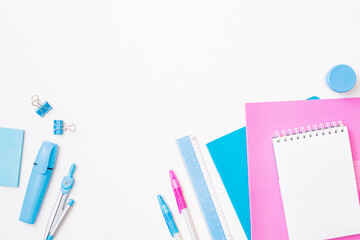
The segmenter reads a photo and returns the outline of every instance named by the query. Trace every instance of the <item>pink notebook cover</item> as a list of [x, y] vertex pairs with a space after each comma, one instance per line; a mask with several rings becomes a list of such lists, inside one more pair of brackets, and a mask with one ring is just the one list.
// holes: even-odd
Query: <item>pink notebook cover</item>
[[[281, 102], [259, 103], [249, 103], [245, 105], [246, 111], [247, 140], [248, 154], [249, 188], [250, 202], [251, 230], [252, 240], [281, 240], [288, 239], [285, 217], [283, 209], [272, 142], [273, 132], [309, 126], [316, 124], [336, 121], [341, 121], [348, 127], [353, 157], [353, 160], [360, 160], [360, 98], [349, 98], [347, 99], [334, 99], [310, 101], [295, 101]], [[344, 237], [338, 239], [347, 240], [360, 239], [360, 235]]]

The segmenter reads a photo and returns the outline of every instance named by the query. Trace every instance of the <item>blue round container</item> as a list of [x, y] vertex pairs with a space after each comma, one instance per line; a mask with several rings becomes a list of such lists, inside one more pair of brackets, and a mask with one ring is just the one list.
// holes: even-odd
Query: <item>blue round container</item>
[[341, 93], [346, 92], [352, 89], [354, 86], [356, 82], [356, 75], [354, 71], [350, 66], [343, 64], [339, 65], [337, 65], [330, 69], [326, 77], [326, 82], [329, 88], [333, 90], [334, 91]]

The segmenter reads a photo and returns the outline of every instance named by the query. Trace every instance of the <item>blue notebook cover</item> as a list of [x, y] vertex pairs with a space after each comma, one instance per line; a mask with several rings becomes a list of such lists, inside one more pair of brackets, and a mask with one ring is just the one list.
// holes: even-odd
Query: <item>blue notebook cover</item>
[[[207, 147], [214, 163], [221, 178], [234, 208], [246, 235], [249, 240], [251, 239], [250, 211], [249, 200], [248, 178], [247, 157], [246, 132], [246, 126], [240, 129], [215, 140], [207, 144]], [[314, 100], [319, 99], [318, 97], [314, 96], [306, 100]]]
[[250, 224], [249, 190], [248, 189], [247, 155], [246, 136], [246, 128], [244, 127], [207, 144], [208, 149], [219, 174], [222, 180], [233, 206], [240, 221], [244, 231], [248, 239], [251, 239]]
[[5, 128], [0, 128], [0, 185], [3, 186], [14, 187], [18, 187], [19, 181], [20, 170], [23, 144], [24, 130], [13, 129]]

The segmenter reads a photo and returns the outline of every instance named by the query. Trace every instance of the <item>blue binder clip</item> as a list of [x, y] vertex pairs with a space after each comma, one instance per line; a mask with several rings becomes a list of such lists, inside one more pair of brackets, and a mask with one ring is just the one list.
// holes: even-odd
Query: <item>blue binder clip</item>
[[38, 95], [34, 95], [32, 98], [32, 105], [37, 107], [36, 113], [40, 116], [42, 117], [52, 109], [52, 108], [48, 102], [46, 100], [44, 103], [40, 102], [39, 97]]
[[67, 125], [69, 126], [64, 125], [64, 121], [62, 120], [54, 120], [54, 124], [53, 131], [54, 135], [61, 135], [68, 130], [72, 132], [75, 132], [76, 130], [76, 126], [75, 124]]

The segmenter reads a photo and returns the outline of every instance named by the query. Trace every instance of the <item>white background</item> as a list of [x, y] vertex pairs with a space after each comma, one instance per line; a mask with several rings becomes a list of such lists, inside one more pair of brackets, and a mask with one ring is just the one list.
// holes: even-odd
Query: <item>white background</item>
[[[324, 82], [325, 73], [335, 64], [347, 63], [360, 73], [359, 37], [360, 7], [358, 1], [325, 1], [183, 0], [116, 0], [10, 1], [0, 0], [0, 126], [25, 129], [25, 137], [19, 189], [0, 187], [0, 239], [39, 239], [43, 236], [46, 224], [60, 187], [60, 182], [73, 161], [78, 167], [75, 175], [76, 183], [70, 195], [76, 202], [57, 239], [171, 239], [157, 202], [156, 195], [161, 193], [167, 201], [185, 239], [189, 239], [184, 219], [178, 214], [167, 171], [173, 168], [180, 179], [188, 204], [201, 239], [210, 239], [177, 149], [174, 140], [192, 133], [197, 134], [207, 158], [205, 143], [245, 125], [244, 102], [304, 99], [316, 95], [322, 98], [360, 96], [359, 82], [351, 93], [339, 94], [329, 91]], [[61, 146], [58, 161], [43, 205], [35, 225], [29, 225], [18, 220], [27, 184], [35, 158], [43, 140], [53, 141]], [[211, 160], [206, 159], [234, 239], [243, 239], [241, 227]], [[43, 118], [39, 118], [30, 102], [32, 94], [37, 94], [53, 106], [53, 110]], [[61, 119], [68, 123], [77, 123], [78, 131], [59, 136], [52, 135], [53, 119]]]

